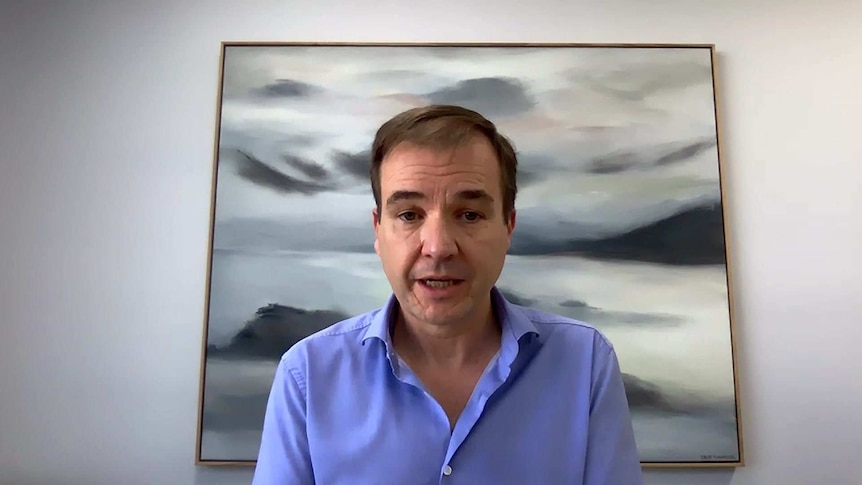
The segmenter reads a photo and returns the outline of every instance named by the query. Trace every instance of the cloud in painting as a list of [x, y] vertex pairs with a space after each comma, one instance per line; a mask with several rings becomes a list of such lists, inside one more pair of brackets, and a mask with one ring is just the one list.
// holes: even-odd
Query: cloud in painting
[[686, 161], [706, 150], [715, 146], [715, 140], [707, 139], [685, 144], [680, 147], [676, 143], [672, 146], [664, 145], [660, 147], [661, 153], [655, 153], [656, 150], [644, 147], [639, 150], [629, 150], [606, 155], [593, 159], [586, 168], [586, 173], [601, 174], [619, 173], [635, 169], [645, 169], [653, 167], [670, 165]]
[[[242, 178], [260, 186], [283, 193], [297, 193], [309, 195], [333, 189], [330, 185], [302, 180], [284, 173], [274, 168], [255, 157], [241, 150], [236, 150], [240, 156], [237, 162], [237, 172]], [[306, 168], [312, 166], [310, 162], [300, 161]]]
[[352, 153], [341, 151], [335, 151], [333, 155], [336, 165], [350, 175], [362, 180], [367, 180], [369, 176], [370, 164], [370, 150], [357, 153]]
[[311, 178], [319, 180], [326, 179], [329, 174], [324, 166], [316, 162], [308, 161], [296, 156], [290, 155], [285, 155], [283, 156], [285, 163]]
[[310, 84], [294, 80], [286, 79], [280, 79], [274, 82], [255, 89], [255, 93], [262, 96], [281, 98], [291, 98], [308, 97], [321, 92], [320, 88]]
[[610, 311], [595, 307], [579, 300], [570, 299], [559, 303], [559, 308], [555, 309], [556, 312], [570, 318], [600, 326], [617, 325], [625, 325], [674, 326], [682, 324], [685, 320], [674, 315], [633, 312]]
[[228, 250], [264, 251], [280, 250], [328, 252], [374, 253], [373, 241], [374, 235], [369, 217], [352, 217], [342, 214], [340, 209], [333, 208], [331, 212], [318, 215], [309, 213], [304, 217], [291, 220], [281, 220], [257, 218], [237, 218], [221, 221], [217, 224], [214, 233], [214, 246], [219, 249]]
[[555, 165], [550, 162], [550, 157], [532, 153], [518, 153], [518, 163], [516, 179], [517, 179], [517, 185], [519, 189], [525, 187], [533, 185], [545, 179], [547, 173], [541, 171], [541, 167], [551, 166]]
[[633, 102], [642, 101], [646, 98], [668, 91], [681, 91], [692, 86], [711, 83], [711, 66], [707, 63], [689, 61], [680, 59], [676, 54], [665, 60], [659, 52], [654, 52], [654, 57], [647, 62], [633, 62], [621, 63], [610, 70], [607, 65], [600, 68], [583, 70], [578, 68], [570, 69], [568, 78], [573, 82], [588, 86], [595, 91], [623, 100]]
[[687, 160], [696, 155], [716, 145], [715, 140], [711, 139], [703, 141], [690, 144], [666, 154], [655, 161], [654, 165], [659, 166], [663, 166]]
[[427, 95], [430, 101], [437, 104], [450, 104], [463, 106], [477, 111], [488, 117], [500, 117], [516, 115], [530, 110], [537, 104], [529, 95], [524, 85], [518, 79], [499, 77], [487, 77], [463, 80], [454, 85], [437, 90]]

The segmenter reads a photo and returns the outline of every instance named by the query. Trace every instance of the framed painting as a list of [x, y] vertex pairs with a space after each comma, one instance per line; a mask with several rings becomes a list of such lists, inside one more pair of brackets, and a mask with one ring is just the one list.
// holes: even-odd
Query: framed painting
[[498, 287], [514, 302], [572, 317], [599, 328], [617, 348], [644, 466], [741, 466], [743, 459], [732, 310], [732, 288], [725, 223], [714, 45], [223, 43], [216, 120], [211, 239], [203, 338], [197, 452], [198, 464], [255, 464], [268, 393], [279, 357], [297, 341], [340, 320], [382, 306], [391, 291], [373, 248], [372, 197], [368, 175], [370, 145], [378, 125], [400, 111], [431, 103], [457, 104], [480, 111], [514, 142], [519, 154], [518, 224]]

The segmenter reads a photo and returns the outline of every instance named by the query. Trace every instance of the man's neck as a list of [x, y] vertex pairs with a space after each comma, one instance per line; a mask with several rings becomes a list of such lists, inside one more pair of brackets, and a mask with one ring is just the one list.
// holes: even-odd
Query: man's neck
[[407, 320], [401, 312], [396, 320], [393, 331], [393, 344], [398, 352], [409, 364], [445, 370], [455, 371], [476, 364], [484, 365], [499, 348], [501, 331], [493, 310], [489, 310], [478, 316], [466, 321], [446, 326], [433, 325]]

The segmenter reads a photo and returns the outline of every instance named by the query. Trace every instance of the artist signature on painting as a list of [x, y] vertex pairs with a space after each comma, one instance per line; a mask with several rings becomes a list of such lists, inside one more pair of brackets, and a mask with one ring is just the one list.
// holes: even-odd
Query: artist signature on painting
[[732, 455], [717, 455], [707, 454], [703, 454], [699, 456], [703, 460], [715, 460], [732, 461], [736, 460], [736, 457]]

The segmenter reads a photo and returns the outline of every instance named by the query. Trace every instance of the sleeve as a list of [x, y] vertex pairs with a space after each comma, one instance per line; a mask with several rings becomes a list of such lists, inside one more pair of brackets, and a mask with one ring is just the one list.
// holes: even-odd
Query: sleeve
[[301, 374], [287, 366], [287, 362], [283, 359], [277, 368], [267, 403], [259, 452], [252, 483], [254, 485], [309, 485], [314, 483], [306, 430], [306, 395], [305, 381]]
[[636, 445], [631, 417], [618, 360], [615, 351], [608, 343], [599, 348], [593, 378], [593, 384], [590, 407], [589, 430], [584, 485], [642, 485], [642, 472], [639, 455]]

